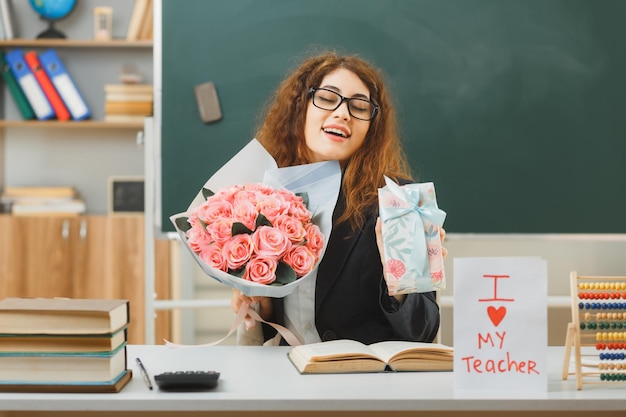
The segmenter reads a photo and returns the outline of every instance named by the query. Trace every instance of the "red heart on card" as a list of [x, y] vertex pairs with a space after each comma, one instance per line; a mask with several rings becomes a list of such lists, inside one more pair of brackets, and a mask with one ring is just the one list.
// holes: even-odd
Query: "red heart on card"
[[501, 321], [502, 321], [506, 314], [506, 308], [502, 306], [496, 309], [495, 307], [491, 306], [487, 307], [487, 312], [492, 323], [497, 327]]

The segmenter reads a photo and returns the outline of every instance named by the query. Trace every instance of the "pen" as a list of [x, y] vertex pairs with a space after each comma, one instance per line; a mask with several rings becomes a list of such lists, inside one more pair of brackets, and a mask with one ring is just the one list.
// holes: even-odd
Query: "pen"
[[141, 360], [137, 356], [136, 361], [136, 362], [142, 375], [145, 382], [149, 389], [152, 390], [153, 388], [149, 375]]

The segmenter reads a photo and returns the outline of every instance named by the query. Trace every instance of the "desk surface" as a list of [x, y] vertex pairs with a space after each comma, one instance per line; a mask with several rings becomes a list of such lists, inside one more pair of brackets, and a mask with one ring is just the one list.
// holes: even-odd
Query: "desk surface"
[[[560, 373], [564, 348], [549, 347], [549, 376], [548, 393], [528, 394], [505, 392], [490, 392], [472, 393], [471, 398], [454, 391], [452, 372], [309, 375], [300, 375], [287, 358], [288, 347], [216, 346], [212, 347], [174, 348], [163, 346], [132, 346], [128, 347], [128, 363], [134, 374], [133, 380], [118, 394], [62, 394], [0, 393], [0, 411], [74, 410], [111, 411], [249, 411], [254, 410], [347, 411], [404, 411], [413, 410], [430, 411], [553, 410], [592, 410], [613, 411], [626, 410], [626, 385], [596, 384], [585, 385], [582, 390], [576, 390], [573, 375], [566, 381], [561, 380]], [[166, 371], [204, 369], [221, 371], [220, 384], [215, 390], [197, 393], [171, 393], [147, 389], [134, 361], [137, 356], [141, 358], [151, 376]]]

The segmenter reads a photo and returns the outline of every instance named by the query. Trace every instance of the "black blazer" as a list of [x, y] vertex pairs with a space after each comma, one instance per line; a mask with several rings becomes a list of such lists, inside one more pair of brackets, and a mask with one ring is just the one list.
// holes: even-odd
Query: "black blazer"
[[[378, 214], [378, 206], [371, 209], [362, 230], [352, 232], [350, 225], [345, 222], [333, 227], [324, 256], [319, 266], [315, 291], [315, 320], [317, 331], [323, 341], [346, 338], [360, 341], [366, 344], [387, 340], [402, 340], [431, 342], [436, 336], [440, 321], [440, 315], [434, 292], [417, 294], [408, 294], [401, 305], [392, 297], [388, 295], [375, 235], [375, 227]], [[284, 306], [283, 299], [273, 299], [274, 311], [271, 320], [284, 326]], [[345, 208], [345, 200], [341, 192], [333, 214], [333, 221], [341, 215]], [[266, 340], [277, 333], [273, 328], [263, 325]]]

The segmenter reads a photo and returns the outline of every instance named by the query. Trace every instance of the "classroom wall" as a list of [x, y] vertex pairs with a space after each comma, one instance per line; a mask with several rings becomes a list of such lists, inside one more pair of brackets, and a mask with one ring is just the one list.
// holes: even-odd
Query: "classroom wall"
[[449, 343], [453, 343], [453, 325], [452, 321], [453, 307], [451, 302], [454, 292], [454, 275], [452, 265], [454, 257], [534, 256], [539, 256], [547, 261], [548, 273], [548, 345], [564, 345], [566, 327], [571, 318], [569, 278], [571, 270], [583, 275], [626, 275], [626, 263], [623, 259], [623, 255], [626, 251], [626, 235], [542, 235], [524, 236], [507, 234], [498, 236], [478, 236], [466, 235], [450, 236], [445, 243], [449, 254], [446, 260], [447, 288], [442, 293], [442, 314], [443, 340]]
[[[441, 292], [442, 342], [453, 346], [453, 310], [454, 282], [453, 259], [459, 257], [539, 256], [547, 261], [548, 269], [548, 344], [552, 346], [563, 345], [566, 327], [571, 318], [569, 286], [569, 275], [572, 270], [582, 275], [626, 275], [626, 263], [623, 259], [623, 255], [626, 251], [626, 235], [536, 235], [532, 236], [510, 235], [489, 236], [485, 235], [449, 235], [444, 244], [448, 251], [448, 256], [445, 262], [447, 285], [446, 289]], [[184, 314], [185, 332], [184, 330], [185, 343], [208, 343], [217, 341], [226, 335], [234, 319], [229, 303], [231, 290], [204, 274], [191, 257], [182, 256], [182, 262], [189, 262], [194, 275], [186, 282], [190, 289], [188, 294], [198, 299], [223, 300], [224, 306], [189, 311]], [[235, 337], [229, 337], [224, 344], [235, 344]]]

